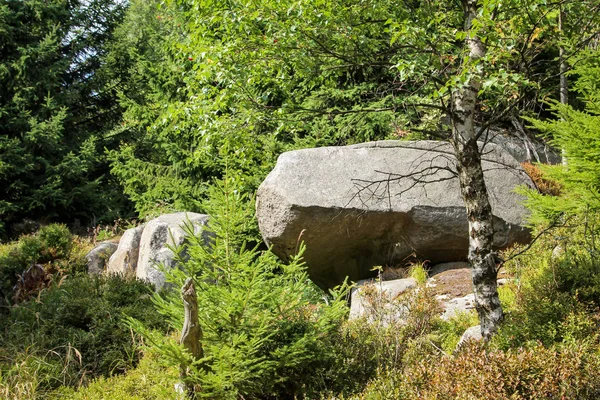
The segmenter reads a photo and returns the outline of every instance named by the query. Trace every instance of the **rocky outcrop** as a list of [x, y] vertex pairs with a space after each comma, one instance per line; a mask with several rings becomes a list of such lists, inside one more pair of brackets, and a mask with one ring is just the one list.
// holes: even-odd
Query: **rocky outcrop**
[[475, 310], [475, 300], [473, 292], [471, 272], [468, 262], [450, 262], [433, 266], [429, 271], [429, 277], [426, 283], [434, 297], [439, 301], [442, 306], [443, 312], [441, 316], [442, 320], [448, 320], [460, 313], [467, 313]]
[[185, 244], [187, 234], [184, 228], [186, 225], [190, 226], [190, 233], [197, 235], [201, 234], [207, 243], [210, 239], [210, 234], [202, 228], [208, 223], [209, 215], [186, 212], [178, 212], [180, 213], [166, 214], [161, 216], [147, 223], [143, 230], [140, 240], [139, 255], [136, 272], [136, 276], [155, 285], [157, 291], [162, 289], [165, 284], [165, 277], [163, 272], [156, 266], [160, 264], [167, 269], [175, 267], [175, 254], [171, 248]]
[[[386, 280], [384, 272], [376, 279], [362, 280], [356, 283], [351, 291], [349, 320], [364, 318], [368, 322], [386, 325], [403, 324], [409, 314], [405, 301], [401, 300], [401, 295], [413, 291], [419, 291], [426, 287], [426, 295], [435, 299], [439, 307], [429, 311], [436, 314], [443, 320], [449, 320], [455, 318], [460, 314], [475, 314], [475, 300], [472, 287], [471, 271], [467, 262], [451, 262], [432, 266], [428, 271], [428, 277], [424, 285], [419, 285], [414, 278], [394, 278]], [[510, 278], [499, 278], [498, 286], [510, 283]], [[398, 275], [405, 275], [409, 272], [407, 268], [397, 270]]]
[[[372, 266], [397, 264], [412, 255], [435, 263], [465, 260], [468, 247], [468, 228], [464, 206], [457, 179], [454, 174], [456, 163], [449, 143], [430, 141], [383, 141], [344, 147], [330, 147], [294, 151], [281, 154], [276, 166], [259, 188], [257, 195], [257, 216], [260, 230], [264, 240], [281, 259], [287, 260], [298, 251], [301, 241], [307, 245], [304, 257], [310, 278], [322, 288], [329, 288], [342, 283], [347, 275], [353, 282], [373, 276]], [[514, 158], [496, 145], [488, 144], [483, 150], [483, 168], [493, 210], [496, 233], [494, 239], [495, 248], [500, 249], [530, 240], [529, 231], [522, 225], [527, 213], [514, 189], [522, 184], [532, 186], [531, 181]]]
[[108, 261], [107, 269], [107, 273], [111, 274], [130, 275], [135, 276], [137, 268], [139, 254], [139, 250], [141, 238], [145, 225], [142, 225], [137, 227], [126, 230], [120, 240], [117, 249]]
[[[468, 263], [464, 262], [452, 262], [435, 265], [429, 271], [429, 277], [426, 284], [429, 287], [432, 294], [440, 303], [443, 311], [440, 319], [447, 320], [451, 319], [460, 314], [475, 312], [475, 297], [473, 293], [471, 270]], [[497, 280], [498, 287], [507, 284], [510, 280], [504, 277]], [[501, 276], [506, 276], [504, 271], [500, 271]]]
[[89, 252], [85, 257], [87, 261], [88, 269], [88, 274], [100, 274], [104, 272], [105, 268], [110, 257], [115, 252], [117, 248], [117, 244], [110, 242], [102, 242]]

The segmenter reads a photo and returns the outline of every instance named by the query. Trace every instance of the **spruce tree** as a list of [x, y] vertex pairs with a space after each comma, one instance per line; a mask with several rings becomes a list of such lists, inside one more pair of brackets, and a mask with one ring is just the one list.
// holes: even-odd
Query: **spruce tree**
[[0, 4], [0, 185], [0, 219], [5, 225], [25, 217], [46, 219], [84, 217], [105, 212], [113, 200], [103, 192], [102, 180], [107, 168], [101, 166], [104, 143], [103, 134], [118, 120], [119, 110], [115, 108], [114, 96], [97, 72], [104, 56], [104, 47], [123, 12], [123, 3], [110, 0], [76, 1], [60, 0], [27, 0], [23, 1], [3, 0]]
[[561, 218], [600, 211], [600, 63], [598, 59], [600, 52], [596, 50], [590, 50], [580, 56], [576, 67], [569, 75], [575, 77], [574, 90], [578, 96], [579, 108], [554, 101], [549, 104], [555, 118], [543, 121], [532, 119], [528, 120], [549, 138], [556, 148], [562, 148], [568, 161], [567, 165], [540, 165], [546, 177], [559, 183], [561, 187], [560, 196], [551, 196], [528, 190], [528, 204], [533, 211], [531, 222], [545, 224], [555, 222]]
[[236, 188], [240, 183], [228, 178], [211, 187], [206, 207], [211, 217], [208, 227], [214, 237], [208, 244], [200, 237], [193, 236], [193, 229], [189, 228], [190, 239], [179, 261], [180, 268], [164, 271], [173, 291], [155, 295], [159, 309], [174, 330], [181, 331], [184, 321], [184, 307], [179, 290], [190, 277], [194, 280], [197, 294], [199, 321], [202, 337], [203, 358], [198, 360], [173, 338], [165, 338], [146, 329], [139, 323], [132, 321], [134, 326], [145, 335], [147, 341], [163, 355], [165, 362], [182, 368], [186, 388], [194, 388], [199, 397], [222, 399], [247, 398], [313, 398], [323, 385], [328, 386], [327, 377], [338, 362], [332, 342], [348, 314], [343, 290], [325, 302], [319, 289], [310, 282], [301, 261], [301, 253], [287, 265], [282, 263], [270, 252], [248, 247], [254, 229], [253, 202]]

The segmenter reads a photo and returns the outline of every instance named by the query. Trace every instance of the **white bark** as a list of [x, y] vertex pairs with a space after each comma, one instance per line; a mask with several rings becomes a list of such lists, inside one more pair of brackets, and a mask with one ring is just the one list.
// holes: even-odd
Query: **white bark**
[[[560, 89], [560, 104], [568, 104], [568, 83], [566, 74], [568, 70], [568, 65], [565, 59], [565, 50], [562, 44], [559, 47]], [[564, 15], [562, 6], [559, 11], [558, 20], [558, 27], [559, 33], [562, 38], [563, 28], [563, 21]], [[568, 163], [564, 148], [561, 149], [562, 163], [565, 167]]]
[[[496, 332], [503, 318], [503, 313], [499, 300], [497, 289], [496, 257], [492, 249], [493, 237], [493, 216], [484, 179], [481, 161], [474, 124], [477, 97], [481, 84], [481, 76], [472, 70], [467, 80], [463, 85], [455, 89], [452, 94], [452, 109], [453, 129], [452, 140], [457, 160], [457, 168], [462, 195], [466, 208], [469, 226], [469, 260], [471, 267], [476, 307], [479, 317], [483, 337], [487, 340]], [[473, 0], [463, 0], [465, 15], [465, 29], [468, 33], [466, 40], [468, 51], [468, 60], [463, 67], [468, 68], [486, 55], [486, 47], [477, 35], [471, 32], [472, 22], [477, 16], [477, 2]]]

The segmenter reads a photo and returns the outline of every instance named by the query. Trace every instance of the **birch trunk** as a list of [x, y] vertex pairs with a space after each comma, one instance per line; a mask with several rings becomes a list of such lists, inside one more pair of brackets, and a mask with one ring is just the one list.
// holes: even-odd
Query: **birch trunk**
[[[565, 50], [562, 42], [559, 47], [560, 77], [560, 104], [568, 104], [568, 83], [566, 74], [568, 70], [568, 66], [565, 55]], [[562, 5], [559, 10], [558, 21], [558, 29], [562, 40], [563, 30], [563, 23], [564, 15]], [[568, 162], [564, 148], [561, 149], [562, 164], [567, 167]]]
[[[471, 269], [476, 308], [478, 313], [483, 337], [488, 341], [496, 331], [503, 318], [503, 313], [497, 291], [497, 281], [496, 258], [492, 248], [494, 231], [493, 226], [493, 215], [486, 188], [474, 124], [474, 117], [478, 92], [481, 86], [481, 78], [474, 70], [465, 84], [455, 89], [452, 95], [452, 108], [453, 124], [452, 141], [457, 161], [457, 168], [462, 195], [466, 207], [469, 229], [469, 250], [468, 257]], [[478, 36], [470, 32], [473, 20], [477, 15], [477, 2], [473, 0], [462, 0], [465, 11], [465, 30], [469, 33], [466, 39], [469, 57], [467, 62], [474, 63], [485, 56], [486, 52], [485, 46]]]

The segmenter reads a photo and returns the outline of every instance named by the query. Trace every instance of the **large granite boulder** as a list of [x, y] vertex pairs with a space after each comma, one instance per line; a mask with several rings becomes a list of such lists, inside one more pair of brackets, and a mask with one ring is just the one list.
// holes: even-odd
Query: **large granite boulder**
[[211, 234], [207, 231], [203, 229], [208, 222], [208, 215], [188, 212], [178, 212], [180, 213], [165, 214], [147, 223], [143, 230], [140, 240], [139, 255], [136, 272], [138, 278], [146, 280], [155, 285], [157, 291], [162, 289], [165, 284], [165, 277], [156, 264], [162, 264], [166, 269], [175, 267], [175, 255], [171, 248], [185, 244], [187, 234], [184, 228], [187, 224], [192, 226], [194, 235], [202, 234], [205, 242], [210, 240]]
[[107, 267], [107, 273], [111, 274], [130, 275], [135, 275], [136, 273], [139, 254], [139, 250], [141, 238], [145, 225], [141, 225], [125, 231], [119, 242], [118, 247], [109, 259]]
[[[347, 275], [353, 282], [374, 276], [372, 266], [397, 264], [412, 255], [435, 263], [465, 260], [468, 248], [468, 224], [455, 170], [455, 158], [450, 144], [436, 141], [383, 141], [350, 146], [307, 149], [284, 153], [279, 158], [276, 166], [259, 188], [256, 203], [258, 223], [263, 238], [277, 256], [285, 260], [297, 252], [302, 241], [307, 245], [304, 255], [310, 278], [322, 288], [329, 288], [341, 283]], [[494, 245], [497, 250], [530, 240], [530, 233], [522, 224], [527, 212], [521, 204], [524, 199], [513, 191], [519, 185], [533, 185], [514, 157], [495, 145], [489, 144], [484, 148], [483, 167], [494, 215], [495, 230]]]

